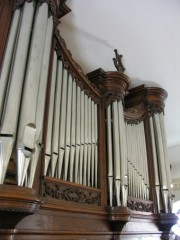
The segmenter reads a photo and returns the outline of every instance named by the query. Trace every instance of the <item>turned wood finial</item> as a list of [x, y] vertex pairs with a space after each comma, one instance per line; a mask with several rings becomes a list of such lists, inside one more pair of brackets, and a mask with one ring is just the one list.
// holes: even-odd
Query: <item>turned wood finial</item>
[[122, 63], [122, 60], [121, 60], [123, 56], [124, 55], [119, 55], [117, 49], [114, 50], [115, 54], [115, 58], [113, 58], [114, 64], [117, 70], [118, 71], [122, 73], [124, 73], [125, 69]]

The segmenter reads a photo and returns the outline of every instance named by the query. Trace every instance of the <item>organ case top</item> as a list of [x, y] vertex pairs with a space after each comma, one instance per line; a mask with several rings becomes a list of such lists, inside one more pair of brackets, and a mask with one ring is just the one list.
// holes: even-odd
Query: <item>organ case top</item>
[[[116, 63], [117, 71], [108, 72], [98, 69], [86, 75], [78, 64], [73, 60], [72, 56], [58, 30], [59, 18], [70, 11], [64, 1], [27, 1], [23, 1], [2, 1], [1, 6], [5, 14], [0, 21], [4, 22], [10, 12], [11, 20], [7, 20], [6, 34], [2, 45], [6, 45], [1, 54], [1, 70], [0, 109], [0, 162], [1, 166], [0, 179], [1, 186], [0, 201], [1, 227], [0, 234], [8, 239], [25, 239], [29, 236], [37, 240], [41, 236], [45, 239], [67, 239], [71, 236], [75, 239], [80, 239], [83, 235], [87, 239], [110, 239], [121, 234], [125, 236], [133, 235], [154, 234], [160, 237], [167, 237], [170, 229], [177, 219], [171, 212], [172, 198], [170, 171], [167, 154], [167, 147], [164, 123], [164, 102], [168, 93], [162, 88], [142, 86], [131, 89], [130, 79], [124, 73], [124, 68]], [[141, 221], [146, 222], [145, 230], [142, 232]], [[8, 221], [4, 222], [3, 217], [8, 217]], [[132, 226], [137, 226], [137, 230], [132, 230]], [[116, 57], [120, 57], [116, 50]]]

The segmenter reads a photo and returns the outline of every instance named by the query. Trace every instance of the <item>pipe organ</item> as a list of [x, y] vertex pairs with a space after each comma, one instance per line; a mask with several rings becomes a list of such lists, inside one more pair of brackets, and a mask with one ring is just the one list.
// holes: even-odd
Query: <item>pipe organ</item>
[[[142, 240], [145, 233], [146, 237], [155, 236], [160, 238], [169, 236], [170, 229], [177, 219], [171, 212], [172, 196], [171, 182], [164, 122], [164, 102], [168, 94], [164, 89], [142, 85], [132, 89], [130, 79], [124, 73], [124, 67], [120, 65], [118, 51], [114, 60], [117, 71], [106, 72], [100, 68], [85, 75], [80, 67], [73, 58], [58, 30], [59, 19], [70, 11], [65, 2], [60, 0], [21, 0], [6, 4], [2, 0], [1, 7], [6, 15], [11, 11], [11, 19], [8, 23], [8, 35], [2, 44], [6, 46], [3, 51], [0, 75], [1, 86], [0, 91], [0, 210], [1, 217], [0, 224], [0, 236], [4, 239], [71, 239], [108, 239], [132, 236], [138, 236]], [[144, 220], [146, 224], [143, 232], [141, 224]], [[9, 220], [3, 221], [6, 216]]]

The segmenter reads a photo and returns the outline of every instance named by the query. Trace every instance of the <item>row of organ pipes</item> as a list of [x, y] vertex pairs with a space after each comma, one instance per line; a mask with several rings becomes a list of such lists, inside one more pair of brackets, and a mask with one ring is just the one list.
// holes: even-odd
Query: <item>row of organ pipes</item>
[[[32, 188], [38, 161], [42, 148], [43, 122], [45, 109], [46, 97], [53, 31], [53, 17], [46, 2], [32, 1], [25, 1], [22, 7], [16, 9], [13, 15], [12, 22], [0, 75], [1, 86], [0, 93], [0, 184], [4, 183], [6, 173], [12, 152], [16, 151], [17, 179], [17, 185]], [[54, 51], [50, 92], [50, 96], [45, 154], [45, 162], [43, 172], [45, 176], [64, 180], [90, 187], [98, 188], [98, 175], [99, 169], [98, 158], [99, 154], [98, 145], [98, 104], [82, 89], [65, 64], [64, 58]], [[128, 124], [124, 117], [124, 104], [123, 99], [112, 102], [106, 109], [107, 157], [107, 167], [109, 206], [126, 206], [128, 196], [149, 200], [149, 179], [144, 122], [140, 121], [136, 124]], [[153, 156], [153, 161], [155, 177], [155, 183], [158, 212], [161, 212], [161, 205], [165, 205], [165, 211], [168, 212], [171, 204], [170, 171], [168, 160], [163, 112], [153, 114], [149, 119]]]
[[[40, 4], [33, 1], [31, 2], [25, 2], [22, 8], [16, 9], [13, 16], [12, 23], [1, 72], [0, 108], [1, 126], [0, 134], [1, 148], [1, 165], [3, 170], [0, 177], [0, 183], [4, 182], [5, 175], [11, 154], [14, 147], [16, 144], [17, 152], [17, 165], [18, 185], [23, 186], [32, 187], [36, 168], [42, 142], [42, 131], [44, 112], [45, 98], [48, 75], [48, 70], [50, 54], [53, 25], [53, 20], [48, 11], [48, 5], [45, 3]], [[29, 175], [26, 174], [29, 167]]]
[[[16, 155], [17, 175], [17, 185], [32, 188], [36, 169], [42, 146], [43, 125], [50, 58], [53, 29], [53, 19], [46, 2], [32, 1], [30, 2], [25, 2], [22, 7], [15, 10], [13, 16], [12, 22], [3, 62], [0, 79], [1, 83], [0, 96], [0, 183], [3, 184], [12, 152], [15, 148]], [[50, 105], [48, 117], [48, 126], [46, 142], [46, 149], [44, 175], [60, 179], [93, 187], [98, 187], [98, 134], [97, 105], [78, 85], [75, 80], [64, 66], [64, 62], [54, 53], [53, 68], [51, 90]]]
[[58, 58], [56, 53], [54, 53], [53, 69], [52, 78], [49, 115], [48, 124], [48, 130], [46, 142], [45, 168], [44, 175], [84, 185], [86, 186], [97, 187], [98, 183], [98, 136], [97, 113], [97, 104], [80, 89], [76, 82], [63, 66], [63, 62]]
[[[110, 206], [127, 206], [127, 197], [140, 198], [140, 199], [149, 200], [149, 175], [146, 143], [144, 121], [136, 121], [136, 123], [128, 123], [124, 116], [123, 105], [122, 100], [118, 101], [117, 100], [107, 107], [106, 112], [107, 145], [108, 171], [108, 181], [109, 203]], [[164, 114], [162, 112], [153, 114], [149, 119], [150, 128], [153, 153], [153, 161], [155, 177], [155, 184], [157, 203], [157, 211], [160, 212], [163, 207], [161, 205], [165, 207], [165, 212], [171, 211], [171, 200], [172, 192], [171, 187], [170, 166], [168, 161], [167, 146], [164, 122]]]

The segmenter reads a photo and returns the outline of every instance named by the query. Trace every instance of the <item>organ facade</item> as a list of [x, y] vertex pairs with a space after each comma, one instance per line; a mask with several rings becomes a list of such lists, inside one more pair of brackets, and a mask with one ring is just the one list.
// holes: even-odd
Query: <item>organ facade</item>
[[1, 239], [135, 239], [169, 239], [169, 232], [172, 225], [176, 223], [176, 216], [171, 211], [173, 196], [171, 188], [170, 166], [168, 161], [164, 119], [164, 103], [168, 93], [162, 88], [141, 85], [135, 88], [131, 88], [131, 82], [128, 76], [124, 74], [124, 68], [120, 61], [121, 56], [115, 50], [116, 56], [114, 60], [117, 71], [105, 71], [99, 68], [85, 75], [82, 69], [74, 60], [58, 30], [59, 19], [70, 11], [64, 1], [58, 0], [25, 0], [9, 1], [1, 0], [1, 10], [4, 14], [0, 18], [1, 25], [6, 25], [1, 33], [2, 38], [0, 55], [1, 65], [0, 79], [1, 83], [0, 94], [0, 201], [0, 231]]

